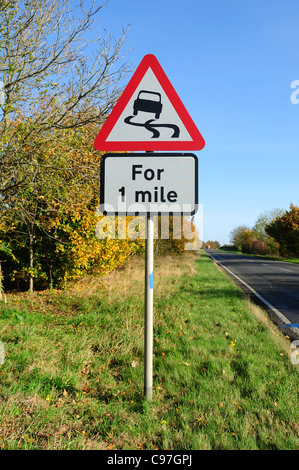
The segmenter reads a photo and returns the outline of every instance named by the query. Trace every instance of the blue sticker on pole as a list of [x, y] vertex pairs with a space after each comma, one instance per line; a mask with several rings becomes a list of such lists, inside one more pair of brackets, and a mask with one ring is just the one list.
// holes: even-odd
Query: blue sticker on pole
[[280, 325], [279, 328], [290, 327], [299, 328], [299, 323], [290, 323], [288, 324]]
[[150, 289], [153, 289], [153, 271], [149, 276], [149, 285]]

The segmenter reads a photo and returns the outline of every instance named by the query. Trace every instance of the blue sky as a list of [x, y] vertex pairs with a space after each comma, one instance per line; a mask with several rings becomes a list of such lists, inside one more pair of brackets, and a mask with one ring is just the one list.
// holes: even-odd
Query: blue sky
[[291, 83], [299, 78], [299, 0], [243, 0], [209, 0], [152, 0], [148, 2], [137, 0], [110, 0], [101, 11], [99, 25], [117, 38], [125, 26], [130, 25], [127, 35], [126, 48], [133, 48], [128, 56], [134, 71], [146, 53], [155, 55], [206, 141], [206, 147], [197, 153], [199, 161], [200, 202], [203, 206], [204, 218], [203, 234], [205, 240], [218, 240], [221, 244], [228, 243], [231, 230], [241, 224], [252, 226], [262, 212], [276, 208], [288, 209], [290, 203], [299, 204], [299, 104], [291, 103]]

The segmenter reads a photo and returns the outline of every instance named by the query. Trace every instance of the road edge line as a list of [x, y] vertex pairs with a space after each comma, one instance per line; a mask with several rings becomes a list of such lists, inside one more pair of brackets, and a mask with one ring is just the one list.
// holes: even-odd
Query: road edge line
[[[287, 324], [291, 322], [277, 309], [259, 294], [249, 285], [217, 260], [210, 254], [206, 252], [207, 255], [211, 258], [212, 258], [215, 263], [219, 265], [227, 271], [248, 289], [262, 302], [276, 315], [283, 324], [279, 327], [282, 328]], [[287, 327], [287, 329], [292, 331], [293, 334], [297, 337], [298, 337], [298, 332], [296, 331], [291, 327]]]

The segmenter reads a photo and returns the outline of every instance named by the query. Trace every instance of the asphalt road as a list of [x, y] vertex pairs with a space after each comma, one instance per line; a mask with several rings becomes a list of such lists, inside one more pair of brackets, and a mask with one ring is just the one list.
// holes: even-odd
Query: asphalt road
[[[227, 272], [251, 298], [267, 309], [270, 315], [277, 325], [285, 332], [293, 333], [291, 336], [299, 337], [299, 327], [293, 325], [295, 324], [299, 325], [299, 265], [295, 264], [226, 252], [222, 252], [206, 249], [206, 253], [210, 256], [227, 271]], [[290, 325], [283, 328], [282, 325]]]

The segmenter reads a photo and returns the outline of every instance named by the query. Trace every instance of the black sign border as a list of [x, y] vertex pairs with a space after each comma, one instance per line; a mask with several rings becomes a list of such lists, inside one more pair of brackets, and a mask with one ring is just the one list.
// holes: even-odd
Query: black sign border
[[[190, 153], [168, 153], [148, 152], [143, 153], [109, 153], [102, 156], [100, 166], [100, 212], [104, 215], [124, 216], [155, 215], [159, 216], [163, 215], [174, 216], [193, 216], [197, 212], [198, 208], [198, 158], [196, 154]], [[164, 157], [190, 157], [194, 158], [195, 164], [195, 179], [194, 183], [195, 187], [195, 208], [193, 211], [169, 212], [160, 211], [132, 212], [120, 212], [108, 211], [104, 210], [105, 202], [105, 163], [108, 158], [119, 157], [125, 158], [128, 156], [133, 157], [133, 156], [146, 158], [145, 157], [157, 158]]]

